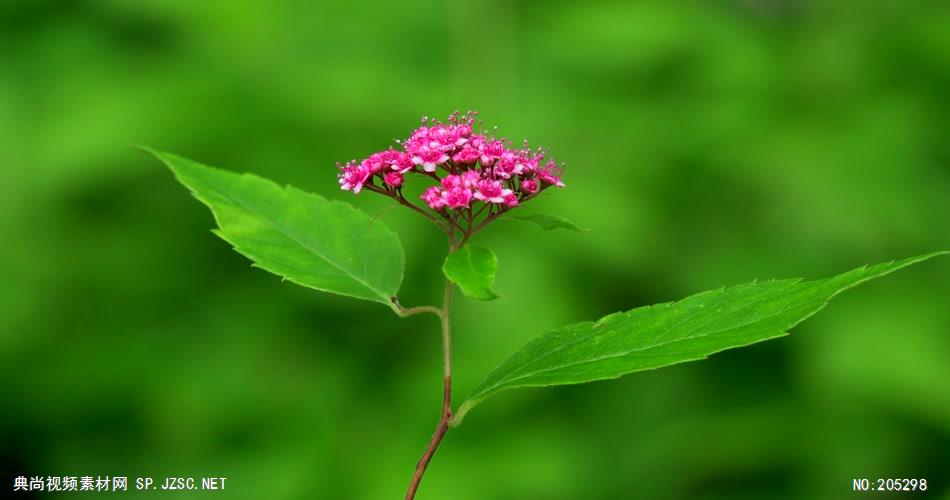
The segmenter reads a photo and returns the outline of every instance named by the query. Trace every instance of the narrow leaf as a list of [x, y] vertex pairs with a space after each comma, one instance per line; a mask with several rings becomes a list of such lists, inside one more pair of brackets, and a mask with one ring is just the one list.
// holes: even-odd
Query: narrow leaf
[[403, 276], [404, 257], [401, 245], [396, 235], [381, 223], [372, 223], [368, 215], [346, 203], [326, 199], [290, 186], [282, 187], [271, 181], [251, 174], [238, 174], [200, 164], [173, 154], [148, 150], [170, 168], [178, 180], [190, 190], [195, 197], [211, 209], [219, 228], [213, 232], [234, 246], [235, 250], [253, 261], [254, 265], [298, 284], [315, 289], [377, 302], [393, 307], [391, 297], [395, 296]]
[[756, 282], [700, 293], [676, 302], [638, 308], [606, 316], [595, 322], [578, 323], [549, 332], [530, 342], [487, 376], [460, 407], [452, 422], [456, 426], [471, 408], [483, 400], [503, 390], [521, 387], [575, 384], [619, 377], [626, 374], [704, 358], [718, 352], [786, 335], [791, 328], [822, 309], [830, 299], [843, 291], [869, 280], [947, 252], [937, 252], [900, 261], [860, 268], [829, 278], [810, 281], [791, 279]]
[[459, 287], [466, 296], [481, 300], [492, 300], [500, 297], [491, 289], [497, 270], [497, 258], [491, 250], [478, 246], [466, 245], [447, 256], [443, 266], [444, 275]]
[[563, 229], [572, 231], [585, 232], [590, 230], [587, 228], [583, 228], [563, 217], [545, 214], [531, 214], [529, 215], [509, 215], [508, 218], [526, 222], [533, 224], [542, 229], [547, 230]]

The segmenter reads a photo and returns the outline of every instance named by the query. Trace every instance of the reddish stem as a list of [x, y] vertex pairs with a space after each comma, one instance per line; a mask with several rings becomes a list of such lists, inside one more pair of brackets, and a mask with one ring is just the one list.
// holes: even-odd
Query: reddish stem
[[444, 377], [444, 394], [442, 412], [438, 425], [423, 455], [418, 462], [406, 495], [406, 500], [413, 500], [421, 480], [430, 461], [441, 442], [449, 427], [449, 422], [452, 416], [451, 409], [451, 377]]
[[[418, 462], [406, 495], [406, 500], [413, 500], [424, 473], [432, 457], [437, 449], [449, 427], [449, 422], [452, 416], [451, 405], [451, 335], [450, 314], [453, 285], [450, 281], [446, 280], [442, 309], [438, 313], [441, 320], [442, 334], [444, 381], [442, 409], [438, 425], [423, 455]], [[454, 244], [449, 251], [455, 251]]]

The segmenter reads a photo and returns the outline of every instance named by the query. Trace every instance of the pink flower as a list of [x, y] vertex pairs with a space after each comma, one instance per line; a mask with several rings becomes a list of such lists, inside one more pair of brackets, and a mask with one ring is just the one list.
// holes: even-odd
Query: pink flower
[[437, 210], [442, 209], [446, 204], [442, 196], [442, 191], [436, 186], [431, 186], [425, 190], [421, 197], [428, 205], [431, 209]]
[[423, 126], [418, 128], [414, 130], [412, 134], [407, 141], [410, 146], [414, 145], [419, 146], [429, 143], [428, 135], [429, 137], [429, 128], [423, 125]]
[[[406, 204], [401, 188], [416, 175], [439, 179], [441, 184], [427, 188], [420, 198], [432, 210], [465, 209], [479, 202], [512, 208], [550, 186], [564, 187], [562, 167], [553, 161], [544, 162], [546, 150], [539, 148], [531, 150], [526, 142], [518, 148], [511, 147], [511, 142], [493, 134], [489, 136], [474, 127], [476, 115], [473, 111], [462, 115], [455, 111], [445, 122], [424, 118], [421, 125], [415, 128], [406, 140], [397, 142], [400, 147], [392, 147], [373, 153], [360, 162], [353, 160], [339, 167], [338, 179], [341, 189], [359, 193], [365, 186], [369, 190], [380, 192]], [[470, 229], [493, 214], [473, 211], [471, 219], [460, 222]]]
[[385, 183], [390, 186], [395, 187], [400, 187], [404, 181], [404, 177], [402, 173], [396, 172], [387, 172], [383, 177]]
[[380, 152], [374, 153], [364, 160], [361, 163], [372, 171], [372, 173], [379, 173], [390, 168], [388, 167], [399, 157], [400, 153], [392, 148]]
[[484, 135], [478, 134], [474, 134], [466, 145], [477, 150], [480, 152], [484, 148], [487, 143], [487, 140]]
[[467, 137], [462, 136], [458, 127], [446, 125], [437, 125], [439, 126], [430, 127], [427, 134], [431, 146], [438, 146], [449, 147], [460, 146], [464, 144], [468, 141]]
[[369, 170], [375, 172], [380, 165], [378, 158], [378, 153], [374, 153], [374, 154], [367, 158], [361, 160], [360, 164]]
[[460, 176], [456, 175], [447, 175], [441, 182], [442, 187], [447, 190], [456, 187], [462, 187], [462, 180]]
[[531, 194], [536, 193], [539, 189], [539, 185], [537, 179], [522, 179], [521, 184], [521, 190], [527, 193]]
[[365, 167], [368, 170], [373, 174], [377, 173], [382, 170], [383, 166], [380, 161], [377, 153], [361, 161], [361, 166]]
[[480, 178], [480, 176], [478, 172], [474, 170], [467, 170], [460, 175], [461, 180], [463, 186], [470, 189], [475, 188]]
[[522, 171], [520, 175], [527, 175], [535, 173], [537, 171], [539, 163], [543, 160], [544, 154], [542, 150], [538, 150], [536, 154], [531, 154], [528, 150], [523, 150], [521, 156]]
[[391, 165], [397, 160], [401, 153], [391, 148], [371, 155], [367, 160], [374, 173], [378, 173], [385, 170], [389, 170]]
[[392, 170], [402, 174], [410, 170], [414, 167], [411, 156], [407, 153], [401, 152], [393, 161], [391, 165]]
[[371, 169], [365, 162], [358, 164], [350, 162], [341, 168], [341, 172], [338, 176], [340, 185], [342, 190], [352, 190], [354, 194], [358, 194], [366, 182], [372, 175]]
[[481, 154], [477, 149], [466, 144], [461, 150], [452, 157], [452, 160], [457, 163], [463, 165], [472, 165], [478, 160]]
[[506, 202], [506, 197], [513, 194], [512, 190], [503, 188], [502, 182], [488, 179], [485, 179], [478, 182], [477, 189], [474, 195], [476, 199], [489, 203], [501, 204]]
[[565, 187], [565, 185], [560, 178], [562, 171], [553, 160], [546, 163], [545, 167], [541, 169], [537, 172], [538, 177], [542, 182], [560, 187]]
[[481, 152], [480, 161], [483, 166], [487, 167], [491, 167], [495, 162], [505, 151], [504, 145], [501, 141], [493, 140], [493, 141], [485, 143], [480, 152]]
[[442, 151], [441, 149], [428, 146], [421, 146], [413, 153], [412, 162], [416, 165], [422, 165], [424, 171], [429, 172], [433, 172], [436, 170], [437, 166], [449, 160], [449, 156]]
[[504, 179], [508, 179], [515, 175], [522, 173], [524, 166], [518, 155], [511, 151], [505, 151], [497, 161], [494, 168], [495, 175]]
[[448, 207], [453, 208], [462, 208], [468, 206], [472, 198], [472, 191], [463, 187], [453, 187], [443, 192], [442, 195], [443, 200]]

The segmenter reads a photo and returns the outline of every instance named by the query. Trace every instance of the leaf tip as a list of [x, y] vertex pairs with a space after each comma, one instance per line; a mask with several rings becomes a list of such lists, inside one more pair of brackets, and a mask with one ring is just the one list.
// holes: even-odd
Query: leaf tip
[[134, 143], [130, 143], [127, 145], [131, 148], [147, 154], [155, 155], [155, 150], [148, 146]]

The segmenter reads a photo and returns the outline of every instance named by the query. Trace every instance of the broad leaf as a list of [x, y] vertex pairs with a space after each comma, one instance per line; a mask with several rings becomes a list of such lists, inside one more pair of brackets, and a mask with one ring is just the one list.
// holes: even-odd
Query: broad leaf
[[947, 252], [940, 252], [904, 260], [857, 269], [834, 277], [812, 281], [791, 279], [756, 282], [700, 293], [677, 302], [638, 308], [606, 316], [595, 322], [578, 323], [549, 332], [530, 342], [487, 376], [460, 407], [453, 421], [456, 426], [471, 408], [486, 398], [504, 390], [521, 387], [573, 384], [615, 378], [630, 373], [704, 358], [718, 352], [786, 335], [791, 328], [822, 309], [830, 299], [839, 293], [866, 281]]
[[533, 224], [545, 230], [563, 229], [573, 231], [589, 231], [589, 229], [580, 227], [566, 218], [545, 214], [531, 214], [529, 215], [509, 215], [508, 218], [526, 222]]
[[500, 297], [491, 289], [497, 269], [497, 258], [491, 250], [478, 246], [467, 245], [449, 254], [443, 265], [443, 271], [446, 277], [458, 286], [464, 294], [472, 298], [483, 300], [492, 300]]
[[348, 204], [305, 192], [291, 186], [282, 187], [271, 181], [251, 174], [238, 174], [200, 164], [169, 153], [149, 151], [166, 164], [195, 197], [211, 209], [219, 227], [214, 232], [232, 245], [239, 252], [252, 260], [256, 266], [280, 276], [289, 281], [314, 289], [378, 302], [393, 307], [391, 298], [396, 295], [403, 276], [404, 256], [400, 242], [394, 233], [379, 222], [372, 223], [369, 216]]

